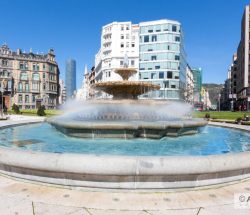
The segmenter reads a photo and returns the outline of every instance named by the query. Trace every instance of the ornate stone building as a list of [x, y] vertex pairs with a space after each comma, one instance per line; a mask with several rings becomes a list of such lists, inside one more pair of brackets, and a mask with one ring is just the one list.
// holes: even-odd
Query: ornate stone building
[[[55, 61], [55, 57], [54, 50], [51, 48], [47, 54], [36, 54], [31, 51], [29, 53], [25, 53], [19, 48], [16, 52], [9, 49], [8, 45], [2, 45], [0, 48], [0, 84], [1, 96], [3, 92], [3, 104], [9, 109], [14, 103], [18, 105], [20, 109], [33, 109], [37, 108], [41, 105], [45, 105], [46, 109], [54, 109], [58, 105], [58, 101], [60, 89], [59, 84], [59, 77], [60, 71], [57, 62]], [[0, 102], [2, 105], [2, 99]]]

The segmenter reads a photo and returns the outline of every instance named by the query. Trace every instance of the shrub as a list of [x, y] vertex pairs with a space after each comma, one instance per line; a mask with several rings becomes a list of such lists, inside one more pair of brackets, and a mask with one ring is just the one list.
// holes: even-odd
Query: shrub
[[39, 107], [37, 111], [37, 115], [40, 116], [45, 116], [46, 115], [45, 110], [45, 106], [43, 105]]
[[20, 114], [19, 106], [14, 103], [12, 106], [12, 110], [13, 110], [15, 114]]
[[242, 117], [238, 117], [235, 121], [235, 123], [240, 124], [242, 121]]
[[210, 119], [210, 114], [208, 113], [206, 113], [204, 117], [206, 119]]

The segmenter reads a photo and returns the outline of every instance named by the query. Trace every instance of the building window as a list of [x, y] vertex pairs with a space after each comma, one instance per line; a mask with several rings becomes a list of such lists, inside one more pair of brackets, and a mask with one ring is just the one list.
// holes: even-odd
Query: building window
[[32, 83], [32, 89], [35, 90], [39, 90], [39, 84], [37, 83]]
[[126, 39], [129, 39], [129, 34], [126, 34]]
[[24, 64], [23, 63], [19, 63], [19, 67], [22, 71], [24, 68]]
[[127, 42], [126, 44], [126, 48], [129, 48], [129, 43]]
[[25, 95], [25, 103], [28, 103], [29, 101], [29, 95]]
[[176, 85], [171, 85], [171, 88], [176, 88]]
[[25, 91], [28, 92], [29, 90], [29, 84], [27, 83], [25, 83]]
[[47, 85], [43, 84], [43, 90], [46, 90], [46, 86]]
[[135, 47], [135, 44], [133, 43], [132, 42], [131, 47]]
[[144, 42], [149, 42], [149, 36], [147, 35], [145, 36], [144, 37]]
[[47, 78], [46, 77], [46, 74], [44, 72], [43, 74], [43, 79]]
[[156, 68], [154, 69], [160, 69], [160, 66], [158, 65], [154, 67]]
[[175, 60], [180, 60], [180, 56], [179, 55], [175, 55]]
[[22, 92], [22, 83], [18, 83], [18, 91], [21, 92]]
[[124, 35], [121, 35], [121, 39], [124, 39]]
[[177, 31], [177, 27], [174, 25], [172, 25], [172, 31], [175, 32]]
[[126, 28], [126, 30], [129, 30], [129, 25], [127, 25]]
[[122, 24], [121, 26], [121, 31], [125, 30], [124, 29], [124, 26]]
[[176, 42], [180, 42], [180, 37], [178, 36], [176, 36], [175, 39]]
[[122, 42], [120, 46], [122, 48], [124, 48], [124, 44]]
[[8, 61], [6, 60], [2, 60], [2, 66], [8, 66]]
[[47, 65], [43, 64], [43, 70], [46, 70], [46, 66]]
[[39, 73], [33, 73], [32, 76], [32, 80], [39, 81], [40, 77], [39, 78]]
[[152, 33], [153, 31], [153, 29], [149, 29], [148, 32], [148, 33]]
[[52, 72], [54, 72], [54, 66], [50, 65], [49, 67], [49, 71]]
[[153, 35], [152, 38], [152, 42], [156, 42], [157, 40], [157, 35]]
[[156, 79], [156, 73], [151, 73], [151, 79]]
[[21, 103], [22, 103], [22, 95], [19, 95], [18, 98], [18, 102]]
[[21, 72], [20, 76], [20, 80], [28, 80], [28, 74], [25, 72]]
[[153, 55], [155, 56], [151, 56], [151, 59], [152, 61], [157, 60], [157, 56]]
[[134, 66], [134, 60], [131, 60], [131, 66]]
[[159, 79], [164, 79], [164, 72], [159, 72]]
[[123, 66], [123, 61], [120, 61], [120, 66]]
[[173, 75], [171, 71], [168, 71], [167, 73], [167, 77], [168, 79], [172, 79]]
[[36, 98], [35, 100], [35, 95], [32, 95], [32, 102], [35, 102]]

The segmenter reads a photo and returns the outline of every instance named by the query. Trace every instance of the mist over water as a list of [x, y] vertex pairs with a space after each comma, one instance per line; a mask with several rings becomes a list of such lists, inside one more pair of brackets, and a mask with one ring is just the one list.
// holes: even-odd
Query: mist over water
[[61, 107], [64, 112], [64, 117], [82, 121], [87, 120], [151, 120], [155, 121], [160, 120], [172, 120], [186, 118], [190, 118], [192, 110], [192, 106], [186, 103], [180, 102], [169, 101], [147, 100], [118, 100], [114, 101], [109, 100], [107, 101], [102, 100], [80, 101], [73, 100], [68, 102]]

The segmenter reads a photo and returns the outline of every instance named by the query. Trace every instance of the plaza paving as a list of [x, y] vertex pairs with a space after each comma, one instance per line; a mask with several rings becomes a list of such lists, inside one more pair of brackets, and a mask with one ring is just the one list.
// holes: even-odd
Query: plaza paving
[[[250, 197], [250, 179], [238, 182], [209, 187], [198, 188], [194, 189], [164, 190], [145, 191], [139, 190], [105, 190], [85, 188], [72, 188], [32, 182], [0, 175], [0, 214], [3, 215], [51, 215], [129, 215], [211, 215], [232, 215], [236, 214], [243, 215], [250, 215], [250, 209], [234, 209], [234, 193], [248, 193]], [[40, 121], [44, 118], [20, 116], [11, 116], [10, 120], [0, 122], [0, 126], [21, 122], [28, 123], [35, 120]]]
[[178, 190], [173, 191], [169, 190], [149, 191], [132, 191], [110, 190], [96, 190], [85, 188], [68, 188], [45, 184], [33, 183], [15, 179], [0, 175], [0, 214], [6, 215], [10, 214], [17, 215], [41, 215], [46, 214], [57, 215], [115, 215], [119, 214], [124, 215], [203, 215], [229, 215], [233, 214], [250, 215], [250, 209], [234, 209], [234, 193], [250, 193], [250, 180], [229, 185], [223, 185], [215, 187], [189, 190]]

